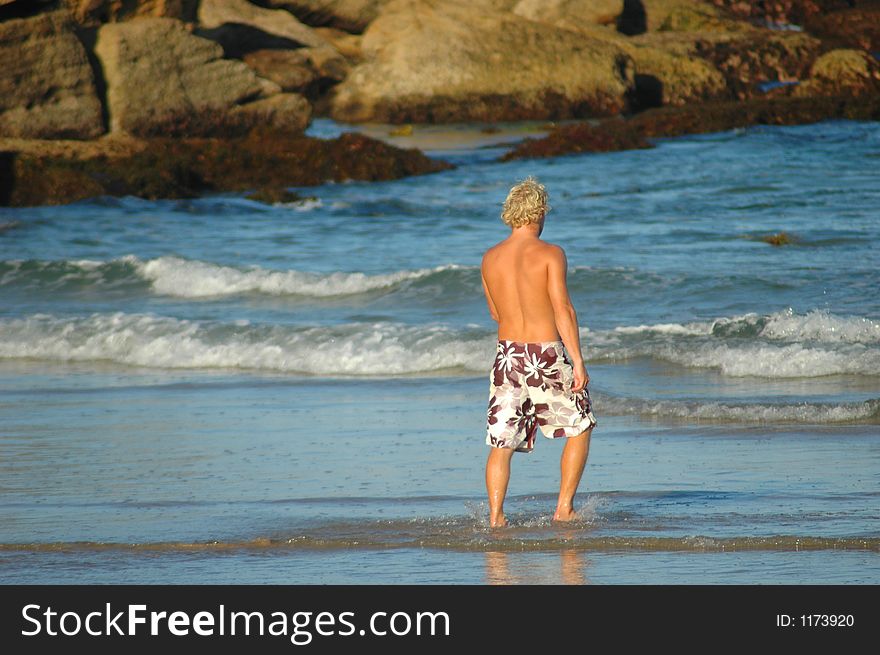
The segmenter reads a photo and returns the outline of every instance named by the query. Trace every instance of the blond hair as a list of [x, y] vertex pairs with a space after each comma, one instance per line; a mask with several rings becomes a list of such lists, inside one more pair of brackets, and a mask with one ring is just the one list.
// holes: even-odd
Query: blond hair
[[533, 176], [529, 176], [512, 187], [503, 205], [501, 216], [502, 221], [512, 228], [521, 227], [528, 224], [537, 222], [551, 209], [547, 199], [548, 195], [544, 186], [537, 181]]

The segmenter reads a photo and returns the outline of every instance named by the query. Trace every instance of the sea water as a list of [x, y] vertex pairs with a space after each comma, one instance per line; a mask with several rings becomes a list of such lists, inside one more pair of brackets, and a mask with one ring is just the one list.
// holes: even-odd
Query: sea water
[[[0, 582], [521, 583], [879, 583], [880, 558], [880, 122], [828, 121], [802, 126], [758, 126], [712, 134], [655, 140], [655, 149], [497, 163], [505, 148], [469, 126], [429, 128], [428, 154], [457, 163], [456, 170], [386, 182], [348, 182], [296, 189], [305, 199], [268, 206], [231, 192], [178, 201], [102, 197], [55, 207], [0, 208]], [[534, 453], [515, 455], [506, 510], [512, 527], [499, 531], [488, 528], [484, 480], [486, 410], [495, 334], [482, 292], [478, 262], [485, 249], [508, 234], [498, 215], [508, 189], [529, 174], [547, 185], [551, 206], [543, 237], [567, 249], [569, 287], [578, 315], [597, 424], [575, 506], [581, 518], [570, 526], [552, 523], [562, 443], [539, 437]], [[309, 132], [326, 137], [353, 127], [318, 119]], [[775, 247], [763, 239], [782, 231], [790, 243]]]

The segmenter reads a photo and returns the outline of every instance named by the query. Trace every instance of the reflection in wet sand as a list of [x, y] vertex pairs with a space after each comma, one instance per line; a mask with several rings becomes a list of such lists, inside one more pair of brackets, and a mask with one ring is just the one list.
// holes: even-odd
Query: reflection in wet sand
[[[518, 558], [518, 554], [499, 551], [485, 551], [485, 583], [493, 585], [536, 584], [550, 584], [559, 583], [569, 585], [581, 585], [590, 584], [585, 572], [590, 563], [585, 553], [572, 549], [565, 549], [558, 552], [560, 572], [559, 576], [554, 575], [555, 571], [550, 570], [545, 567], [536, 567], [534, 560], [528, 560], [528, 569], [520, 571], [511, 570], [511, 558]], [[524, 558], [522, 562], [527, 563]]]

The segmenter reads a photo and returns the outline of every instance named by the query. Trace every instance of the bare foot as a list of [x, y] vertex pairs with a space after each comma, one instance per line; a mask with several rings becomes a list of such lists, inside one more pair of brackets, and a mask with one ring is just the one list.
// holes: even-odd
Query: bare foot
[[496, 528], [497, 527], [507, 527], [508, 523], [506, 518], [503, 514], [498, 517], [490, 518], [490, 527]]
[[577, 513], [572, 509], [565, 510], [561, 509], [557, 509], [552, 520], [557, 521], [566, 522], [578, 519]]

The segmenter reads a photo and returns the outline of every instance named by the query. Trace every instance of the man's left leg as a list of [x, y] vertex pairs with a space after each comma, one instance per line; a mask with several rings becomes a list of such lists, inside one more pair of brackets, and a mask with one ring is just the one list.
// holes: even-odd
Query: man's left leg
[[560, 466], [561, 470], [561, 479], [560, 490], [557, 508], [553, 520], [562, 521], [569, 521], [578, 517], [573, 509], [573, 500], [582, 476], [588, 456], [592, 427], [579, 435], [566, 438], [566, 443], [562, 453]]
[[503, 512], [503, 504], [509, 483], [511, 458], [514, 452], [514, 448], [507, 448], [491, 447], [486, 466], [486, 484], [489, 501], [491, 527], [502, 527], [508, 524]]

